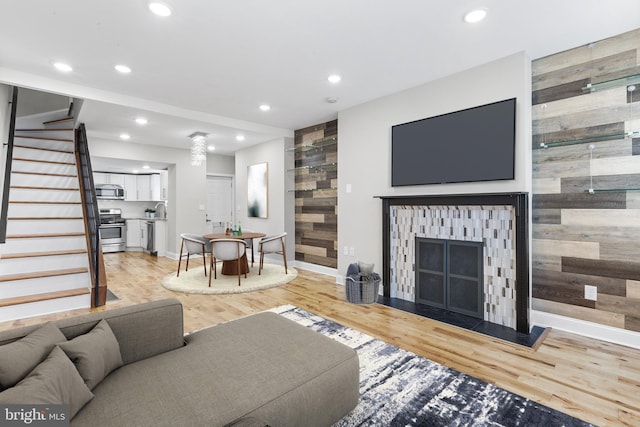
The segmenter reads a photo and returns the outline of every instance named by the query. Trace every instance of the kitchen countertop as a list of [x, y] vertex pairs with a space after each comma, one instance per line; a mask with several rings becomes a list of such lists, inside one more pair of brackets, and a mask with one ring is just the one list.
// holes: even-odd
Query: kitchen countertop
[[167, 221], [167, 219], [165, 218], [161, 218], [153, 217], [155, 218], [143, 217], [126, 217], [125, 220], [136, 220], [155, 221]]

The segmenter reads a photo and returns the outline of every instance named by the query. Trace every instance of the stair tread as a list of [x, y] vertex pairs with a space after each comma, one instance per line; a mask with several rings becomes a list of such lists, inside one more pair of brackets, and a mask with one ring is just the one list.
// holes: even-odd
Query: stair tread
[[72, 233], [58, 233], [36, 234], [29, 234], [7, 235], [6, 238], [9, 239], [33, 238], [43, 238], [66, 237], [74, 237], [85, 236], [85, 233], [81, 232], [76, 232]]
[[34, 147], [25, 145], [14, 144], [14, 148], [18, 148], [36, 150], [52, 152], [70, 154], [74, 154], [74, 151], [63, 150], [47, 148], [38, 147]]
[[21, 174], [32, 175], [47, 176], [68, 177], [77, 177], [77, 175], [73, 174], [67, 174], [53, 173], [37, 172], [17, 171], [12, 171], [13, 174]]
[[34, 221], [45, 220], [81, 220], [85, 219], [82, 217], [74, 216], [70, 216], [68, 217], [8, 217], [9, 222], [10, 221], [21, 221], [19, 220], [27, 221], [31, 221], [36, 220]]
[[77, 205], [81, 204], [81, 202], [61, 201], [11, 201], [10, 199], [9, 203], [12, 204], [49, 204], [70, 205]]
[[59, 251], [39, 252], [18, 253], [8, 254], [3, 254], [1, 259], [14, 259], [21, 258], [44, 257], [49, 256], [70, 255], [83, 254], [88, 252], [84, 249], [76, 249], [74, 250], [63, 250]]
[[55, 131], [53, 132], [60, 131], [72, 131], [75, 129], [71, 128], [26, 128], [22, 129], [17, 129], [14, 131], [19, 132], [40, 132], [38, 131], [46, 132], [50, 132]]
[[34, 159], [14, 157], [13, 160], [16, 161], [36, 162], [37, 163], [57, 164], [62, 165], [74, 165], [77, 163], [73, 162], [68, 162], [54, 161], [35, 159]]
[[50, 124], [55, 123], [72, 120], [75, 118], [71, 116], [67, 116], [62, 118], [46, 121], [42, 123], [45, 124]]
[[34, 272], [15, 274], [6, 275], [0, 276], [0, 282], [5, 282], [9, 281], [42, 278], [85, 273], [89, 272], [88, 268], [81, 267], [79, 268], [75, 268]]
[[90, 292], [88, 289], [83, 287], [84, 288], [77, 288], [60, 291], [37, 294], [30, 295], [10, 298], [0, 300], [0, 307], [5, 307], [22, 304], [37, 302], [48, 300], [64, 298], [69, 297], [89, 294]]
[[70, 191], [79, 191], [79, 188], [75, 187], [76, 188], [66, 187], [55, 187], [35, 186], [10, 186], [11, 189], [22, 189], [43, 190], [49, 190]]
[[15, 138], [33, 139], [38, 140], [54, 141], [59, 142], [69, 142], [73, 143], [74, 141], [73, 139], [61, 138], [56, 138], [44, 137], [28, 135], [14, 135]]

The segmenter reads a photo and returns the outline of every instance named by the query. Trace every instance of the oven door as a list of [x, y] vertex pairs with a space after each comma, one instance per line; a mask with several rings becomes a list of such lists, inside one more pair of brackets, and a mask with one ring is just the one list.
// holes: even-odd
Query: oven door
[[102, 224], [99, 229], [102, 248], [104, 252], [111, 252], [124, 251], [126, 248], [126, 224]]

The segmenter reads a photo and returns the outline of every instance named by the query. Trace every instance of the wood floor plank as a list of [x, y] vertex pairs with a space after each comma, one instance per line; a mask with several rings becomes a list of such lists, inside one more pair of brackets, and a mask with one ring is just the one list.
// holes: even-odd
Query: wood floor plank
[[[640, 385], [640, 351], [556, 330], [552, 330], [536, 351], [381, 305], [357, 305], [346, 302], [344, 287], [335, 284], [335, 278], [300, 270], [297, 278], [287, 285], [256, 292], [226, 295], [202, 295], [175, 293], [162, 287], [161, 280], [166, 274], [175, 274], [177, 261], [149, 256], [143, 253], [104, 254], [110, 289], [121, 299], [91, 311], [100, 311], [168, 297], [177, 297], [184, 304], [185, 332], [228, 321], [285, 304], [292, 304], [422, 356], [597, 425], [632, 426], [640, 419], [640, 401], [637, 396]], [[77, 310], [43, 317], [0, 323], [0, 330], [76, 315], [90, 310]], [[192, 260], [191, 268], [201, 268], [201, 260]]]

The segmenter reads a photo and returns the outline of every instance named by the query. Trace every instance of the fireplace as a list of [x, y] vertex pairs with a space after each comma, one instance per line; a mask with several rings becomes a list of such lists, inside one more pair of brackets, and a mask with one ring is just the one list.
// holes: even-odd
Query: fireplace
[[469, 242], [456, 240], [415, 237], [415, 302], [440, 308], [478, 318], [484, 319], [483, 305], [484, 301], [483, 246], [482, 242]]
[[[381, 197], [383, 202], [383, 286], [385, 297], [420, 303], [422, 298], [416, 285], [418, 272], [422, 269], [416, 259], [416, 239], [429, 239], [452, 240], [477, 245], [480, 249], [482, 271], [477, 279], [480, 291], [473, 293], [476, 304], [481, 307], [477, 316], [489, 322], [515, 329], [519, 332], [529, 333], [528, 193], [500, 193], [462, 195]], [[474, 281], [467, 275], [468, 271], [458, 271], [454, 268], [452, 279], [460, 285], [458, 274], [464, 272], [465, 286]], [[463, 311], [473, 307], [471, 301], [454, 300], [458, 294], [454, 294], [453, 307], [462, 306]], [[441, 278], [432, 283], [441, 283], [446, 279]], [[458, 250], [466, 251], [470, 249], [466, 246]], [[446, 291], [442, 290], [443, 298], [447, 297]]]

